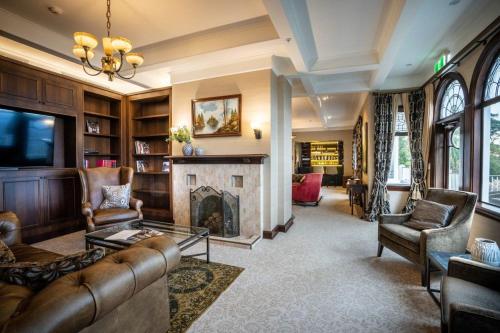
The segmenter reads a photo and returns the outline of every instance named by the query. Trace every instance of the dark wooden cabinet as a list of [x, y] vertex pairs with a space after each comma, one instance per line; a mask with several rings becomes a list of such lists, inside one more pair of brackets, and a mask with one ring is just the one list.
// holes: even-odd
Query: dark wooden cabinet
[[43, 169], [38, 170], [22, 170], [0, 171], [0, 211], [13, 211], [21, 221], [23, 241], [29, 243], [43, 240], [67, 232], [81, 229], [79, 210], [81, 191], [80, 184], [76, 169]]
[[0, 59], [0, 104], [32, 110], [66, 114], [73, 114], [81, 110], [81, 85], [78, 84], [71, 80], [36, 70], [31, 68], [20, 66], [14, 63]]
[[70, 82], [72, 81], [61, 79], [44, 79], [42, 87], [43, 91], [42, 98], [42, 104], [53, 107], [58, 108], [72, 110], [78, 110], [77, 102], [78, 104], [78, 86]]

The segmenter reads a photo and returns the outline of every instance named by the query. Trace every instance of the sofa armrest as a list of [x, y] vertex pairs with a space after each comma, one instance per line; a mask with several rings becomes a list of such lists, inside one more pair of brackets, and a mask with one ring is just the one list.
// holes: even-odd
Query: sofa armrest
[[12, 212], [8, 211], [0, 212], [0, 239], [8, 246], [16, 244], [21, 243], [21, 231], [20, 233], [21, 224], [17, 216]]
[[407, 213], [405, 214], [388, 214], [380, 215], [379, 218], [379, 224], [402, 224], [410, 219], [411, 215], [411, 213]]
[[449, 262], [448, 271], [448, 276], [457, 278], [481, 285], [488, 288], [500, 291], [500, 284], [498, 283], [500, 280], [500, 267], [496, 267], [472, 260], [458, 257], [452, 257]]
[[139, 211], [141, 211], [142, 205], [143, 207], [143, 202], [142, 200], [131, 197], [130, 196], [129, 204], [132, 209]]
[[84, 216], [92, 218], [93, 217], [93, 213], [92, 206], [90, 202], [85, 202], [83, 203], [82, 204], [82, 213]]
[[178, 263], [180, 256], [179, 248], [171, 238], [160, 236], [141, 241], [127, 249], [108, 255], [95, 264], [77, 272], [71, 273], [60, 278], [50, 284], [34, 296], [30, 300], [15, 316], [10, 318], [0, 327], [0, 331], [7, 332], [28, 333], [35, 332], [53, 332], [66, 333], [79, 332], [104, 317], [109, 313], [155, 282], [165, 277], [166, 273]]
[[498, 328], [500, 327], [500, 312], [491, 309], [464, 304], [451, 303], [449, 311], [450, 311], [448, 324], [449, 332], [464, 332], [462, 333], [474, 332], [491, 333], [498, 332]]

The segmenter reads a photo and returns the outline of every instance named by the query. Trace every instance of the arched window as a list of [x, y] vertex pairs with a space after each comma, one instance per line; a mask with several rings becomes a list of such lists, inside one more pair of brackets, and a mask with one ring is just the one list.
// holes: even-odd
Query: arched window
[[455, 114], [464, 112], [465, 106], [464, 92], [460, 83], [458, 80], [453, 80], [447, 85], [442, 98], [441, 105], [440, 114], [440, 118], [442, 119]]
[[436, 138], [437, 148], [435, 154], [436, 173], [435, 178], [437, 186], [444, 187], [450, 189], [459, 190], [463, 188], [463, 162], [464, 142], [463, 138], [464, 128], [464, 115], [467, 103], [467, 93], [465, 83], [462, 77], [457, 73], [450, 73], [443, 78], [438, 88], [437, 101]]
[[500, 206], [500, 55], [497, 55], [490, 67], [484, 82], [483, 99], [481, 103], [482, 107], [482, 154], [481, 191], [481, 201], [496, 206]]

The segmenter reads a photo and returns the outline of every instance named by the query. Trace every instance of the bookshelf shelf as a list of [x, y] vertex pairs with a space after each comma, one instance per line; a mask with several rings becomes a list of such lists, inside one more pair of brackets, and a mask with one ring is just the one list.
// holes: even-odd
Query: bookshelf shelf
[[133, 120], [154, 120], [158, 119], [167, 118], [169, 117], [169, 114], [159, 114], [155, 115], [151, 115], [143, 116], [134, 117]]
[[91, 117], [103, 118], [108, 119], [112, 119], [119, 120], [120, 118], [119, 116], [115, 116], [106, 114], [102, 114], [98, 112], [84, 111], [84, 115]]
[[90, 133], [86, 132], [85, 131], [84, 136], [98, 137], [107, 138], [120, 138], [120, 136], [118, 135], [110, 134], [94, 133]]
[[163, 133], [145, 134], [139, 134], [133, 135], [133, 138], [138, 139], [143, 139], [154, 138], [152, 139], [159, 138], [167, 138], [169, 135], [168, 131]]

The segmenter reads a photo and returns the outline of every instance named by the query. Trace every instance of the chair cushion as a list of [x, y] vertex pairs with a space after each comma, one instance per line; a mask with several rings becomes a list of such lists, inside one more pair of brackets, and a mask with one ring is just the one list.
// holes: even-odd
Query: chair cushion
[[15, 262], [16, 260], [15, 256], [14, 255], [8, 246], [1, 240], [0, 241], [0, 264], [11, 263]]
[[407, 227], [403, 225], [395, 224], [380, 224], [379, 228], [381, 235], [387, 238], [416, 253], [419, 253], [420, 237], [420, 231], [415, 230]]
[[404, 223], [408, 227], [418, 230], [430, 229], [439, 228], [447, 226], [450, 222], [456, 208], [456, 206], [440, 204], [440, 203], [424, 200], [419, 200], [417, 203], [409, 221]]
[[102, 186], [102, 188], [104, 199], [99, 207], [100, 209], [119, 208], [124, 208], [129, 209], [130, 193], [130, 183], [123, 185], [106, 185]]
[[27, 287], [9, 284], [8, 283], [0, 282], [0, 326], [18, 311], [20, 306], [21, 305], [32, 297], [33, 291]]
[[491, 310], [500, 311], [500, 292], [485, 287], [465, 280], [447, 276], [443, 280], [441, 288], [442, 316], [442, 320], [444, 323], [448, 323], [450, 311], [450, 305], [454, 303], [457, 304], [464, 304], [472, 306]]
[[98, 225], [112, 223], [121, 222], [139, 218], [139, 213], [135, 210], [120, 208], [111, 208], [109, 209], [98, 209], [94, 211], [94, 215], [93, 219], [95, 224]]
[[104, 250], [101, 248], [96, 248], [88, 251], [62, 257], [53, 261], [45, 262], [20, 262], [9, 264], [0, 265], [0, 280], [8, 283], [22, 286], [26, 286], [34, 290], [40, 290], [53, 281], [66, 274], [78, 271], [93, 264], [104, 257]]

